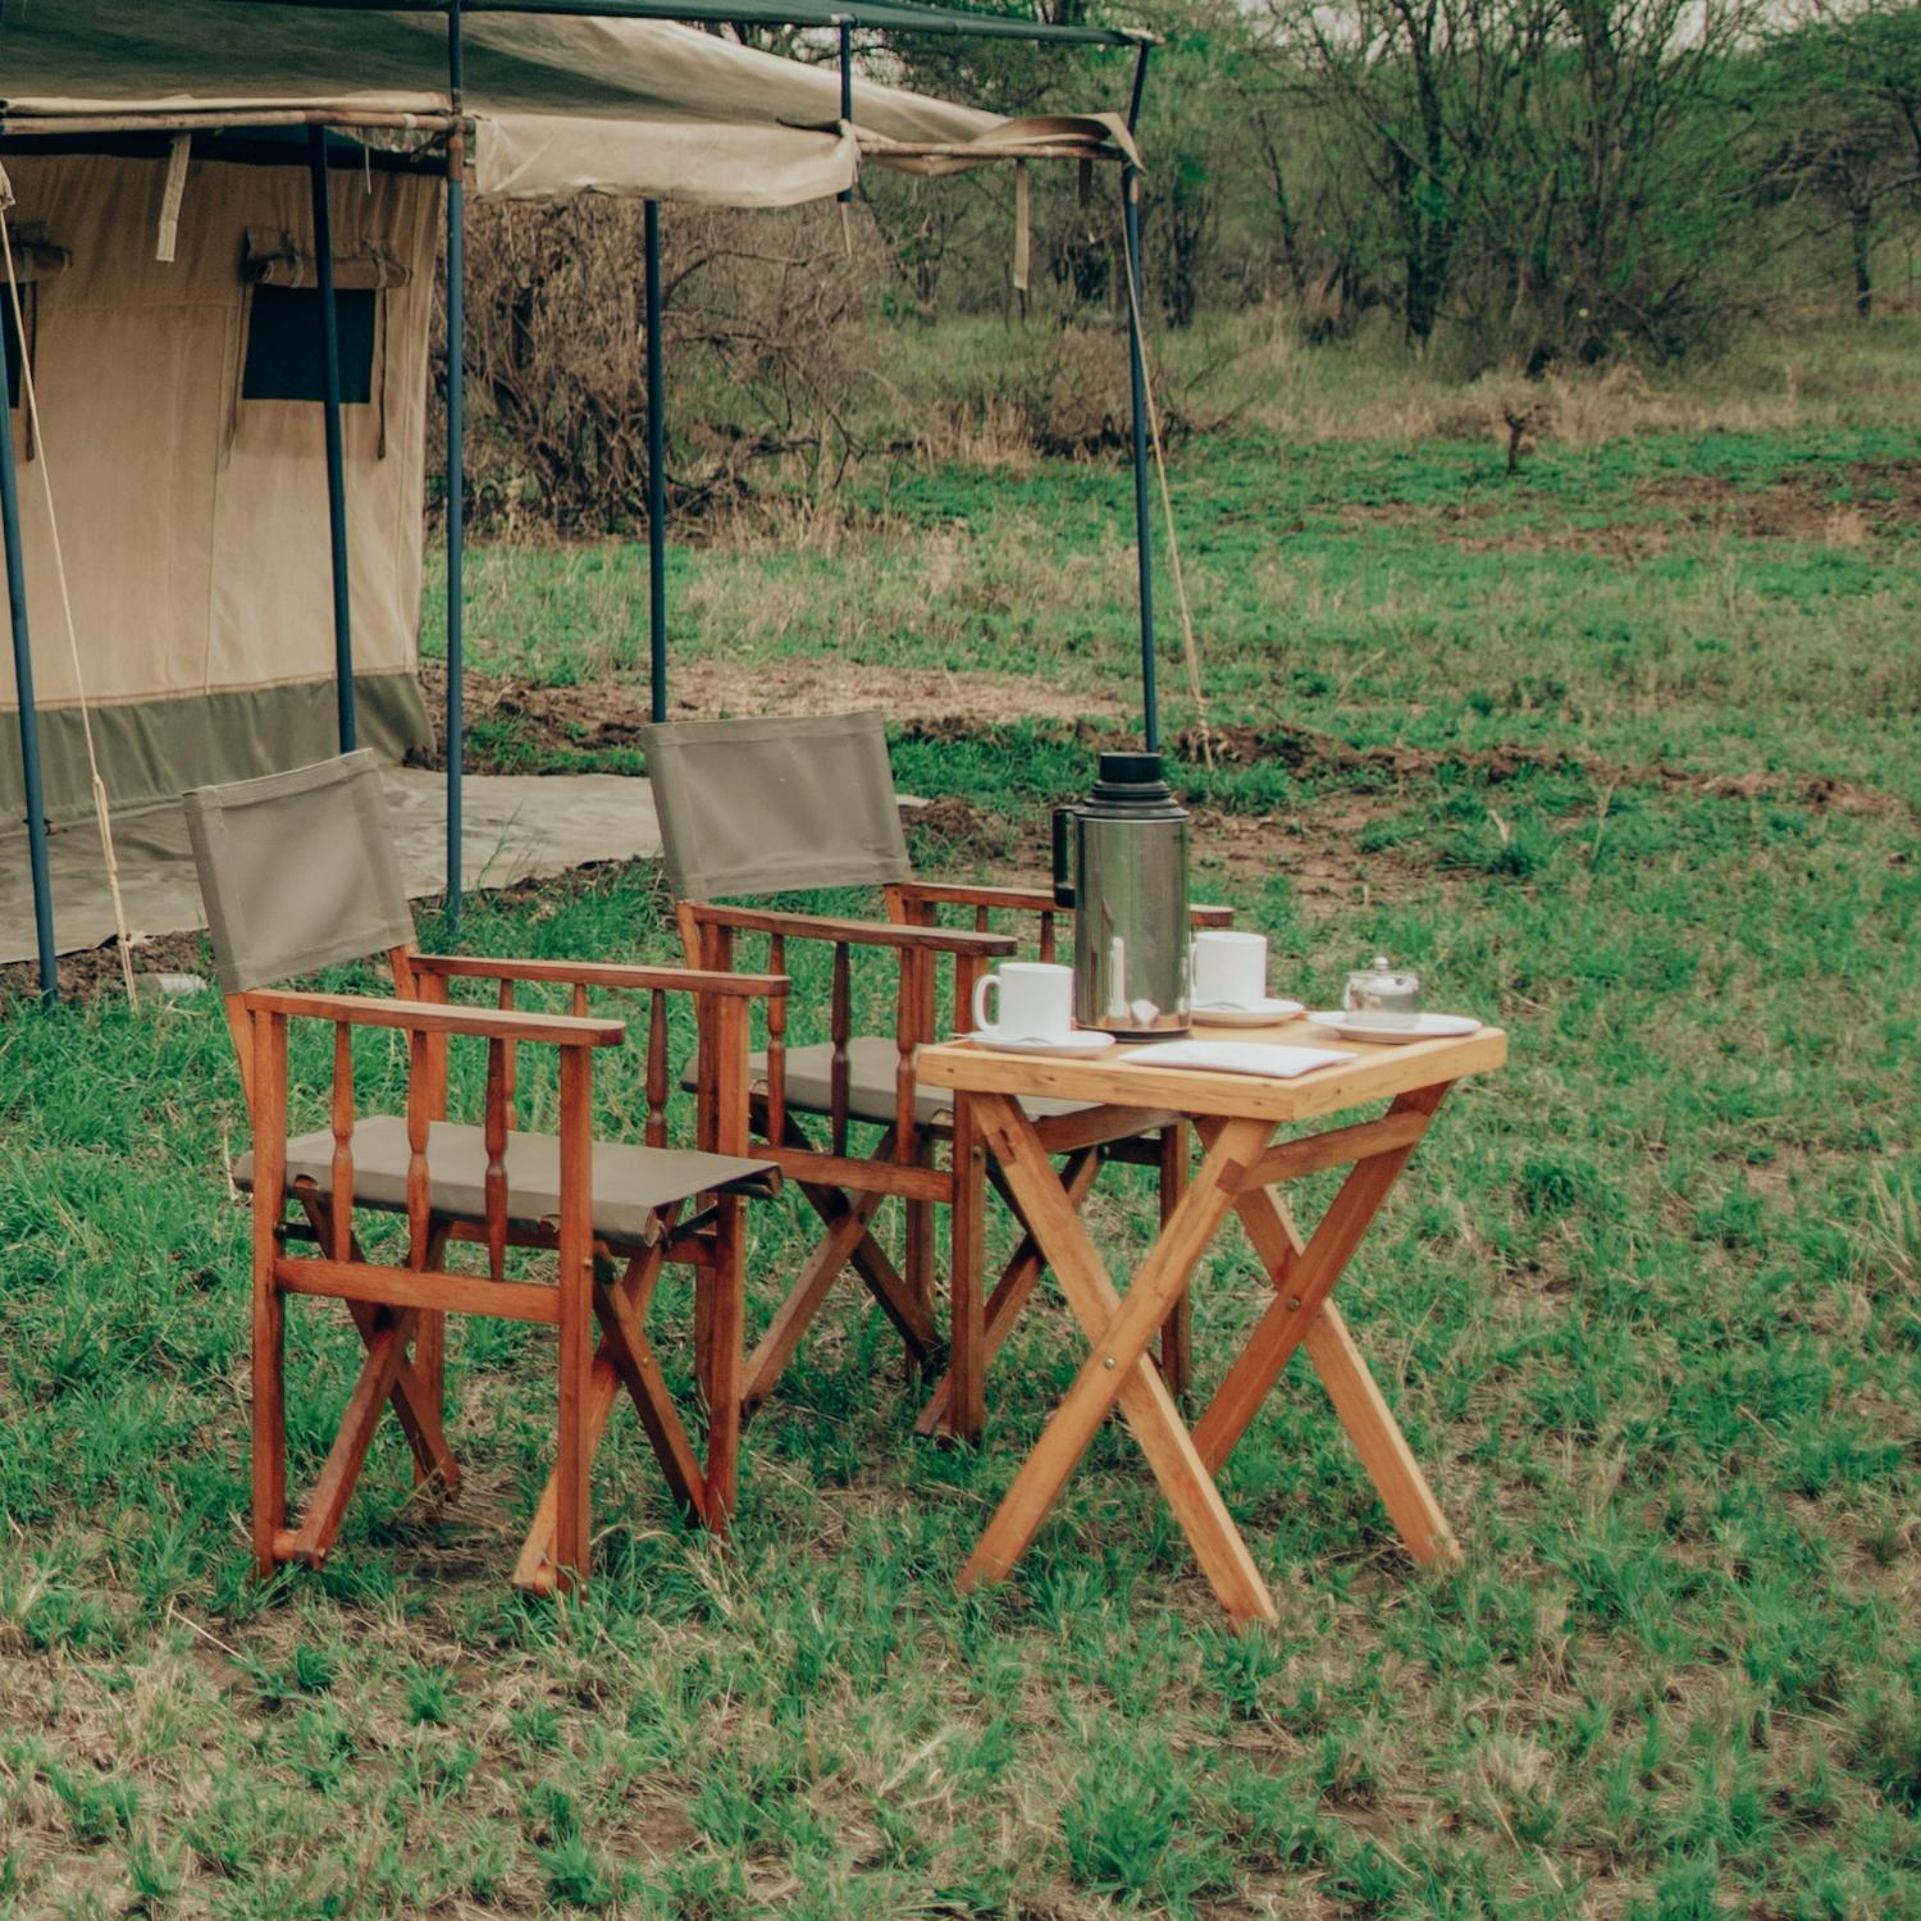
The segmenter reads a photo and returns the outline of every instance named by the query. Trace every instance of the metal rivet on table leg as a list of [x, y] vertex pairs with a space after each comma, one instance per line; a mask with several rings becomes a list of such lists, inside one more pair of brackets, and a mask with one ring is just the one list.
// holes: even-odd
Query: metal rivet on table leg
[[1117, 1366], [1116, 1357], [1109, 1356], [1104, 1358], [1104, 1364], [1105, 1368], [1111, 1370]]
[[1291, 1313], [1299, 1312], [1302, 1304], [1299, 1297], [1290, 1297], [1285, 1302], [1286, 1310]]

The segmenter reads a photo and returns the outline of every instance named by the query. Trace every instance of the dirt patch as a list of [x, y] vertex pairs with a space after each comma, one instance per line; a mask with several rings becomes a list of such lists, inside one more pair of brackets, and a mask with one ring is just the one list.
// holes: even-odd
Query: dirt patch
[[[1367, 826], [1395, 811], [1398, 803], [1388, 797], [1351, 793], [1317, 798], [1312, 807], [1293, 817], [1236, 815], [1209, 809], [1194, 810], [1194, 844], [1201, 874], [1218, 873], [1239, 889], [1258, 887], [1277, 876], [1284, 876], [1295, 894], [1308, 906], [1396, 899], [1433, 880], [1433, 875], [1391, 849], [1363, 852], [1362, 837]], [[1206, 894], [1205, 880], [1195, 880], [1196, 898]]]
[[[1126, 711], [1114, 695], [1077, 693], [1022, 677], [891, 668], [882, 676], [875, 669], [846, 663], [794, 661], [741, 665], [708, 661], [674, 666], [669, 718], [676, 720], [757, 714], [820, 715], [868, 708], [882, 698], [891, 719], [919, 728], [965, 732], [1027, 720], [1080, 724], [1100, 717], [1120, 721]], [[534, 751], [591, 752], [635, 747], [650, 715], [646, 687], [619, 682], [569, 686], [543, 685], [520, 676], [492, 676], [469, 671], [464, 698], [469, 725], [490, 720], [510, 721], [518, 741]], [[421, 664], [423, 694], [438, 729], [445, 704], [445, 672], [439, 663]], [[479, 742], [468, 760], [473, 772], [493, 771]]]
[[[57, 965], [61, 994], [84, 999], [123, 993], [118, 944], [110, 942], [102, 946], [61, 956]], [[134, 944], [133, 951], [136, 975], [171, 973], [211, 975], [201, 933], [191, 932], [154, 937]], [[24, 1001], [38, 994], [40, 986], [37, 963], [23, 962], [0, 966], [0, 1008], [14, 997]]]
[[[1251, 765], [1273, 760], [1306, 777], [1367, 780], [1378, 785], [1431, 779], [1444, 770], [1460, 770], [1497, 785], [1533, 772], [1577, 775], [1602, 788], [1649, 785], [1721, 799], [1763, 799], [1852, 814], [1887, 815], [1908, 811], [1901, 800], [1828, 775], [1785, 775], [1757, 772], [1729, 775], [1704, 774], [1659, 763], [1631, 768], [1567, 750], [1508, 747], [1436, 750], [1399, 745], [1355, 748], [1328, 735], [1304, 728], [1232, 726], [1211, 729], [1211, 745], [1216, 764]], [[1175, 746], [1183, 761], [1202, 763], [1204, 746], [1198, 728], [1177, 734]]]
[[1018, 838], [1021, 857], [1027, 859], [1038, 849], [1044, 864], [1047, 856], [1046, 835], [1017, 835], [1005, 818], [984, 812], [959, 795], [938, 796], [903, 812], [916, 850], [916, 866], [930, 873], [963, 861], [1003, 861], [1013, 856]]
[[[1793, 468], [1763, 489], [1739, 489], [1723, 476], [1697, 472], [1664, 475], [1637, 488], [1638, 501], [1673, 511], [1692, 528], [1756, 539], [1780, 539], [1852, 544], [1867, 536], [1898, 537], [1921, 533], [1921, 460], [1858, 461], [1839, 468], [1811, 463]], [[1850, 500], [1836, 500], [1837, 492], [1848, 493]]]
[[1654, 516], [1594, 528], [1553, 523], [1485, 531], [1493, 517], [1531, 504], [1524, 475], [1511, 493], [1434, 506], [1397, 502], [1343, 503], [1337, 513], [1344, 525], [1417, 527], [1473, 552], [1583, 552], [1636, 560], [1667, 551], [1675, 539], [1702, 534], [1761, 541], [1790, 541], [1847, 547], [1881, 539], [1921, 536], [1921, 460], [1890, 459], [1831, 466], [1811, 462], [1791, 469], [1763, 488], [1741, 487], [1725, 476], [1699, 472], [1665, 474], [1640, 482], [1633, 492], [1634, 507]]

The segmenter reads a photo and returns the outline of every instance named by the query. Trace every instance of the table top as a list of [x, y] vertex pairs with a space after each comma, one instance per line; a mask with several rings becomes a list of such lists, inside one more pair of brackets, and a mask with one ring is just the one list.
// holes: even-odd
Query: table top
[[916, 1058], [916, 1078], [923, 1084], [979, 1093], [996, 1093], [1227, 1118], [1302, 1121], [1501, 1067], [1507, 1056], [1506, 1032], [1487, 1026], [1468, 1036], [1392, 1044], [1365, 1043], [1338, 1037], [1298, 1017], [1259, 1028], [1196, 1027], [1190, 1037], [1197, 1040], [1313, 1047], [1351, 1054], [1352, 1059], [1291, 1079], [1130, 1063], [1126, 1042], [1098, 1057], [1079, 1060], [994, 1052], [963, 1040], [921, 1047]]

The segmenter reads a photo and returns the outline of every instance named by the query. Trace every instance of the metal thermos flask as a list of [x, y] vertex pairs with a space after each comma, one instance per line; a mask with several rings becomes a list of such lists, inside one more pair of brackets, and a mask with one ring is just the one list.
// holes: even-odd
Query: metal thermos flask
[[1167, 1036], [1187, 1031], [1189, 920], [1187, 881], [1189, 818], [1166, 786], [1158, 753], [1109, 751], [1099, 758], [1099, 777], [1087, 802], [1056, 810], [1053, 819], [1054, 893], [1058, 904], [1075, 909], [1075, 1015], [1078, 1025], [1129, 1037]]

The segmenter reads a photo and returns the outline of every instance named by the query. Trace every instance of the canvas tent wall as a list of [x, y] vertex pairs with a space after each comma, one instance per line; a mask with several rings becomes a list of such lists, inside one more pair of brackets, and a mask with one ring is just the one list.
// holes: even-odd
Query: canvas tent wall
[[[33, 463], [50, 461], [102, 772], [117, 808], [173, 800], [186, 787], [318, 760], [335, 750], [329, 539], [322, 495], [322, 410], [271, 379], [273, 339], [316, 301], [306, 173], [294, 168], [196, 162], [186, 188], [173, 261], [156, 260], [155, 238], [169, 164], [163, 159], [100, 154], [10, 157], [17, 257], [33, 249], [62, 268], [24, 287], [28, 345], [51, 445], [32, 446], [19, 406], [14, 409], [27, 579], [51, 816], [80, 817], [92, 806], [45, 502]], [[334, 172], [329, 183], [342, 299], [366, 314], [367, 399], [344, 409], [357, 709], [362, 740], [393, 760], [433, 740], [416, 679], [422, 552], [425, 409], [440, 183], [403, 172]], [[18, 751], [0, 729], [0, 809], [17, 819], [22, 805]], [[11, 660], [0, 656], [0, 709], [16, 704]]]
[[[333, 751], [333, 642], [321, 409], [307, 400], [258, 398], [247, 386], [266, 256], [279, 252], [295, 290], [311, 285], [311, 227], [301, 146], [288, 143], [281, 166], [263, 142], [310, 122], [348, 122], [440, 169], [448, 132], [465, 130], [478, 192], [538, 200], [598, 191], [747, 207], [800, 203], [849, 186], [864, 145], [889, 164], [937, 172], [1014, 152], [1101, 157], [1131, 150], [1124, 128], [1103, 116], [1027, 124], [863, 83], [853, 123], [842, 120], [839, 77], [667, 22], [474, 13], [458, 115], [448, 86], [445, 19], [430, 11], [278, 7], [225, 0], [38, 0], [0, 15], [0, 146], [18, 198], [14, 230], [64, 266], [28, 289], [28, 342], [50, 444], [32, 448], [20, 410], [13, 413], [49, 812], [71, 817], [91, 804], [35, 457], [50, 461], [101, 768], [116, 807], [171, 798], [190, 785], [282, 768]], [[415, 683], [428, 356], [440, 183], [386, 159], [332, 176], [330, 199], [344, 289], [358, 261], [375, 276], [372, 391], [344, 411], [350, 593], [361, 740], [394, 758], [431, 737]], [[0, 665], [0, 814], [18, 820], [23, 792], [11, 667]], [[156, 257], [173, 137], [193, 133], [171, 262]], [[244, 138], [250, 164], [218, 157]]]

